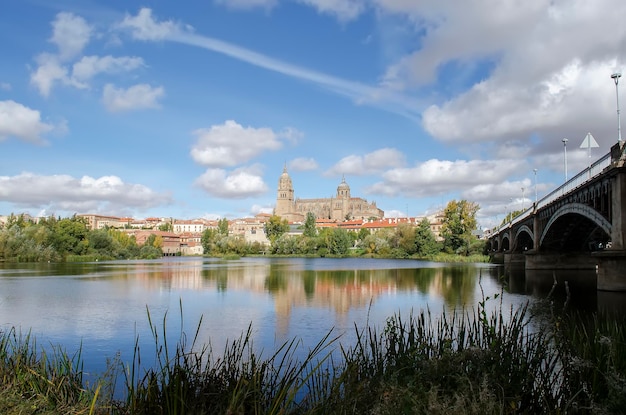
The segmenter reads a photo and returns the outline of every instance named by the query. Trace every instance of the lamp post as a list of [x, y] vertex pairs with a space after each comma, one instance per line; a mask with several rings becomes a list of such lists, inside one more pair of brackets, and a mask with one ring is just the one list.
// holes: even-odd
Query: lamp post
[[533, 170], [534, 174], [534, 181], [535, 199], [535, 206], [536, 204], [538, 199], [537, 198], [537, 173], [538, 169], [534, 168]]
[[522, 192], [522, 202], [521, 200], [522, 209], [520, 210], [524, 211], [525, 192], [525, 188], [523, 187], [521, 188]]
[[619, 80], [620, 76], [621, 78], [621, 73], [617, 72], [611, 75], [611, 77], [614, 81], [616, 89], [617, 114], [618, 126], [618, 143], [622, 144], [621, 143], [622, 140], [621, 135], [621, 125], [620, 118], [619, 97], [618, 88]]
[[566, 183], [568, 179], [567, 164], [567, 148], [566, 148], [568, 140], [567, 138], [563, 138], [562, 141], [564, 145], [564, 167], [565, 177], [565, 181]]

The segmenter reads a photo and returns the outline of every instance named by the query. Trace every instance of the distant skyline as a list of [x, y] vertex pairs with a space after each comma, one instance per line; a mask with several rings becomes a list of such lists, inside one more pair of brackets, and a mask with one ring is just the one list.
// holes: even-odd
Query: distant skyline
[[[479, 203], [478, 224], [487, 227], [501, 221], [509, 211], [531, 206], [537, 192], [539, 199], [565, 181], [565, 150], [562, 138], [567, 138], [567, 175], [571, 178], [590, 163], [587, 148], [579, 148], [589, 132], [600, 147], [591, 149], [591, 161], [607, 153], [617, 139], [616, 86], [610, 74], [626, 70], [626, 3], [619, 1], [546, 1], [356, 0], [258, 0], [152, 1], [142, 5], [119, 0], [8, 0], [0, 12], [0, 156], [0, 214], [20, 213], [65, 216], [81, 212], [131, 217], [238, 218], [273, 211], [279, 177], [286, 164], [298, 198], [332, 197], [344, 176], [353, 196], [375, 201], [388, 217], [429, 215], [442, 208], [452, 199], [465, 199]], [[619, 84], [620, 102], [626, 105], [625, 85]]]

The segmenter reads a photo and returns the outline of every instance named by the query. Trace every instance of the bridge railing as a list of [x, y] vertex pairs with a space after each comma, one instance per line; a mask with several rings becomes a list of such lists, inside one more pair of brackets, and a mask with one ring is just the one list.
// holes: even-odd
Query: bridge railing
[[608, 153], [602, 157], [585, 169], [556, 189], [536, 202], [536, 206], [532, 206], [525, 210], [519, 215], [515, 217], [510, 221], [501, 225], [496, 229], [496, 233], [499, 233], [507, 228], [524, 220], [533, 214], [534, 210], [545, 206], [557, 199], [563, 196], [582, 185], [593, 178], [602, 173], [603, 170], [611, 165], [611, 153]]

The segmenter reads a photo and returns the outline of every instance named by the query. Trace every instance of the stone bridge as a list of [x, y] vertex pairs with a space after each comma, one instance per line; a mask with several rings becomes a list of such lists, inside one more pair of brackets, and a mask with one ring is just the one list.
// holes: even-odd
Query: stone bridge
[[488, 240], [488, 247], [493, 261], [507, 264], [518, 263], [529, 269], [597, 269], [597, 288], [601, 290], [626, 291], [626, 168], [623, 141], [611, 147], [610, 152], [560, 187], [508, 222], [493, 230]]

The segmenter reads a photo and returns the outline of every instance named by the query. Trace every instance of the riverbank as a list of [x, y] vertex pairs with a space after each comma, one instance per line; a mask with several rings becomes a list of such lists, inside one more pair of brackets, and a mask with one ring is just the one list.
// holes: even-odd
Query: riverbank
[[[498, 298], [484, 298], [476, 309], [464, 313], [449, 313], [434, 317], [427, 311], [415, 315], [390, 317], [384, 327], [368, 327], [358, 331], [356, 346], [343, 349], [331, 332], [310, 349], [303, 360], [294, 358], [300, 346], [298, 339], [291, 340], [270, 355], [257, 354], [251, 339], [251, 328], [226, 346], [219, 355], [205, 345], [197, 344], [197, 338], [182, 334], [176, 345], [167, 344], [164, 328], [150, 322], [157, 356], [155, 366], [143, 369], [139, 349], [131, 363], [111, 362], [107, 375], [90, 385], [85, 385], [82, 378], [81, 351], [70, 354], [58, 349], [44, 352], [34, 339], [11, 330], [0, 333], [0, 413], [81, 414], [290, 413], [309, 414], [358, 413], [394, 414], [403, 413], [466, 413], [618, 413], [626, 406], [626, 322], [624, 318], [584, 318], [575, 313], [557, 313], [547, 304], [545, 309], [502, 310], [502, 303], [492, 312], [487, 312], [489, 302], [498, 302]], [[124, 399], [114, 399], [117, 378], [122, 379]], [[536, 330], [539, 319], [543, 329]]]

